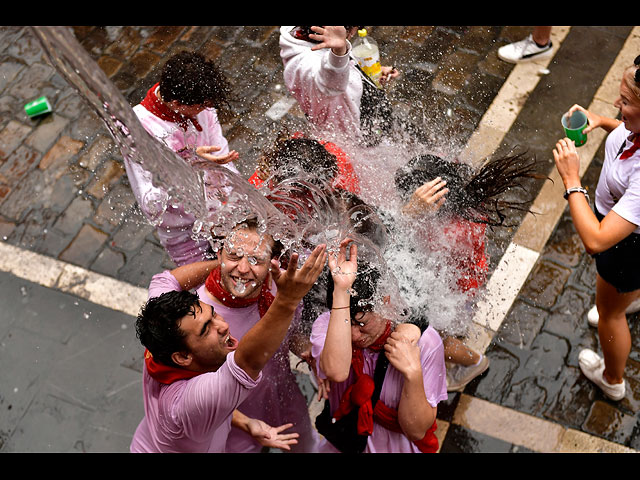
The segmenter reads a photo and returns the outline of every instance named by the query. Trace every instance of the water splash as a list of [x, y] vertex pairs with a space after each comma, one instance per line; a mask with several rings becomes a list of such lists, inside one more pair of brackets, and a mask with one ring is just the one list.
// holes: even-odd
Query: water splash
[[167, 194], [150, 198], [147, 205], [154, 214], [152, 218], [158, 221], [169, 203], [182, 205], [185, 212], [196, 218], [194, 226], [194, 238], [210, 238], [212, 230], [215, 235], [224, 235], [237, 223], [252, 215], [257, 217], [263, 231], [268, 231], [288, 245], [295, 243], [295, 225], [240, 176], [223, 167], [210, 162], [193, 166], [150, 135], [143, 127], [131, 107], [114, 85], [77, 41], [69, 27], [38, 26], [30, 29], [40, 42], [50, 62], [89, 104], [103, 121], [118, 145], [124, 157], [138, 164], [151, 173], [153, 184], [165, 190]]
[[[359, 244], [359, 257], [379, 269], [384, 280], [378, 284], [384, 287], [378, 294], [378, 298], [390, 297], [394, 299], [391, 315], [395, 318], [410, 307], [416, 309], [432, 324], [442, 330], [452, 330], [457, 311], [463, 299], [452, 293], [450, 279], [455, 277], [455, 269], [448, 268], [441, 251], [425, 251], [415, 239], [415, 223], [401, 221], [400, 203], [393, 181], [395, 171], [414, 156], [423, 153], [434, 153], [446, 158], [451, 146], [443, 145], [442, 151], [428, 150], [408, 134], [398, 131], [394, 142], [383, 142], [376, 147], [364, 150], [344, 137], [324, 138], [335, 142], [348, 153], [361, 184], [362, 200], [371, 205], [348, 206], [340, 196], [328, 194], [310, 178], [301, 173], [276, 185], [256, 189], [243, 178], [224, 167], [211, 163], [188, 162], [151, 136], [144, 129], [127, 101], [78, 42], [68, 27], [41, 27], [30, 28], [42, 45], [51, 63], [90, 105], [104, 122], [125, 157], [138, 164], [151, 173], [155, 185], [165, 190], [167, 195], [150, 198], [146, 206], [153, 210], [158, 221], [169, 204], [179, 204], [194, 217], [193, 238], [210, 240], [215, 249], [220, 248], [215, 238], [226, 236], [233, 226], [251, 216], [257, 217], [260, 233], [268, 232], [288, 249], [298, 252], [302, 263], [313, 246], [326, 242], [330, 253], [336, 252], [341, 239], [349, 236]], [[389, 213], [383, 222], [374, 208], [385, 208]], [[388, 234], [388, 224], [394, 225], [392, 236]]]

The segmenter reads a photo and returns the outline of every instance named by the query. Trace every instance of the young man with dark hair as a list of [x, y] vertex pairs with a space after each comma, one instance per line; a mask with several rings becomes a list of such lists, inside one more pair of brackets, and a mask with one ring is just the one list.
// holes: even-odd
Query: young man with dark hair
[[154, 276], [149, 289], [149, 299], [135, 323], [138, 336], [146, 348], [143, 381], [145, 416], [136, 430], [131, 446], [131, 452], [225, 452], [228, 434], [234, 426], [266, 445], [286, 449], [297, 442], [295, 434], [281, 434], [292, 425], [271, 427], [259, 419], [251, 418], [235, 410], [265, 380], [262, 370], [279, 348], [288, 331], [296, 309], [303, 297], [315, 282], [326, 261], [325, 245], [320, 245], [311, 254], [301, 268], [297, 268], [298, 255], [294, 253], [286, 270], [281, 271], [277, 261], [269, 258], [266, 268], [278, 291], [266, 304], [261, 304], [261, 318], [251, 326], [239, 342], [230, 333], [228, 325], [216, 306], [212, 306], [188, 291], [202, 283], [219, 265], [218, 260], [192, 263]]

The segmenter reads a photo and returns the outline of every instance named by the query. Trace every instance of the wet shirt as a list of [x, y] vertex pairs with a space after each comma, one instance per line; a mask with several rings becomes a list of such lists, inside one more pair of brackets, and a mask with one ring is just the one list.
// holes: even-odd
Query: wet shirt
[[[193, 240], [191, 236], [194, 220], [193, 216], [185, 212], [183, 206], [167, 202], [168, 196], [166, 190], [153, 185], [151, 173], [138, 164], [125, 157], [124, 162], [130, 185], [142, 212], [149, 221], [157, 226], [156, 230], [161, 243], [171, 258], [178, 266], [197, 261], [206, 260], [210, 246], [206, 240]], [[141, 105], [136, 105], [133, 109], [145, 130], [175, 152], [185, 151], [192, 155], [196, 147], [212, 145], [222, 147], [215, 155], [222, 155], [229, 152], [228, 142], [224, 137], [215, 109], [205, 109], [195, 117], [203, 131], [198, 131], [192, 124], [185, 130], [175, 123], [157, 117]], [[239, 172], [231, 162], [224, 166], [235, 173]], [[215, 183], [211, 186], [215, 188]]]
[[638, 226], [633, 233], [640, 234], [640, 150], [636, 151], [631, 157], [621, 160], [620, 156], [623, 151], [631, 147], [632, 143], [629, 139], [631, 132], [624, 127], [623, 122], [607, 136], [605, 147], [605, 158], [596, 189], [595, 204], [599, 212], [604, 216], [612, 210], [626, 220]]
[[[179, 380], [167, 385], [160, 383], [150, 376], [145, 366], [143, 372], [143, 391], [145, 415], [135, 432], [130, 449], [133, 453], [220, 453], [226, 452], [226, 443], [231, 427], [232, 413], [238, 406], [260, 382], [261, 376], [255, 381], [236, 365], [233, 352], [227, 356], [226, 362], [217, 371], [202, 374], [187, 380]], [[166, 271], [153, 277], [149, 290], [149, 298], [155, 297], [167, 291], [180, 290], [180, 286], [174, 276]]]
[[[419, 343], [425, 393], [428, 403], [435, 408], [439, 402], [447, 399], [446, 376], [443, 344], [440, 336], [432, 327], [428, 327], [421, 336]], [[403, 434], [388, 430], [374, 422], [373, 433], [368, 440], [365, 453], [420, 453], [417, 447]], [[402, 374], [389, 364], [379, 398], [390, 408], [397, 409], [400, 403], [403, 381]], [[330, 312], [325, 312], [319, 316], [313, 325], [311, 338], [312, 346], [312, 355], [316, 362], [319, 378], [327, 378], [319, 366], [319, 359], [323, 349], [330, 318]], [[347, 380], [338, 384], [332, 382], [330, 386], [329, 399], [333, 415], [345, 391], [356, 380], [352, 369]], [[364, 373], [373, 376], [379, 354], [369, 349], [364, 349]], [[323, 442], [320, 452], [337, 452], [335, 448], [327, 442]]]
[[[289, 346], [292, 334], [300, 321], [301, 306], [296, 311], [287, 336], [274, 356], [270, 359], [262, 370], [263, 379], [238, 408], [244, 415], [262, 420], [273, 427], [292, 422], [296, 427], [286, 431], [299, 433], [298, 445], [292, 446], [292, 451], [311, 453], [316, 449], [316, 436], [309, 417], [307, 402], [301, 392], [291, 368]], [[241, 308], [232, 308], [214, 302], [206, 291], [206, 286], [202, 285], [197, 289], [197, 293], [202, 302], [212, 305], [214, 309], [228, 324], [231, 335], [239, 340], [260, 320], [257, 303]], [[234, 427], [229, 436], [226, 449], [231, 453], [244, 453], [259, 452], [262, 446], [246, 433]], [[275, 296], [277, 289], [274, 282], [270, 292]]]

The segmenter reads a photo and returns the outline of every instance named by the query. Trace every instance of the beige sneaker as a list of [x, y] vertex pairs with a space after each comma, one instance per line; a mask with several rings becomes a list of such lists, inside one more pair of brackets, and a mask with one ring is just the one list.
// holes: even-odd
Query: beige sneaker
[[447, 391], [451, 392], [456, 391], [462, 391], [467, 384], [486, 371], [489, 366], [489, 359], [484, 355], [482, 355], [479, 363], [475, 365], [465, 366], [457, 364], [447, 364], [446, 376], [447, 384]]

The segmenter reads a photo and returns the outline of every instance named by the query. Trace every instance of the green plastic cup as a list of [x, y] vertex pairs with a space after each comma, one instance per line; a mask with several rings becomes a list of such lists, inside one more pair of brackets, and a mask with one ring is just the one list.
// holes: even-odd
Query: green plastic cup
[[26, 104], [24, 108], [26, 113], [29, 117], [33, 117], [48, 113], [52, 111], [52, 108], [46, 96], [43, 96]]
[[566, 135], [569, 139], [573, 140], [576, 146], [580, 146], [585, 144], [587, 140], [587, 135], [582, 130], [587, 126], [588, 122], [586, 114], [584, 112], [577, 110], [569, 117], [567, 113], [562, 116], [562, 125]]

